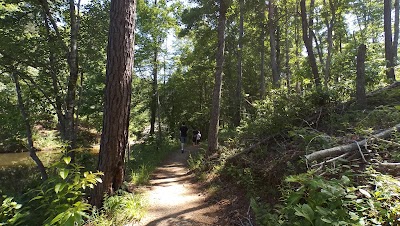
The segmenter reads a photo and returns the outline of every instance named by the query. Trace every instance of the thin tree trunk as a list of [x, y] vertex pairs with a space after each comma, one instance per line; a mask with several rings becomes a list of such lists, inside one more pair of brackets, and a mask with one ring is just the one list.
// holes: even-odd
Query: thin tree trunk
[[[75, 148], [76, 144], [75, 133], [76, 133], [75, 129], [74, 120], [76, 95], [76, 91], [78, 76], [78, 26], [76, 13], [74, 0], [70, 0], [70, 20], [71, 24], [70, 39], [70, 50], [68, 60], [68, 62], [70, 73], [68, 81], [67, 95], [66, 98], [66, 109], [65, 113], [67, 137], [67, 141], [69, 142], [68, 149], [71, 150]], [[74, 160], [74, 151], [68, 152], [69, 156]]]
[[44, 21], [48, 38], [49, 48], [49, 72], [51, 77], [53, 94], [55, 98], [55, 103], [54, 107], [57, 115], [59, 130], [61, 135], [61, 139], [66, 140], [66, 132], [64, 116], [62, 109], [62, 101], [60, 95], [60, 89], [58, 83], [55, 55], [53, 49], [54, 51], [54, 39], [51, 35], [47, 16], [45, 13], [44, 17]]
[[279, 76], [277, 60], [277, 54], [276, 49], [277, 51], [276, 36], [276, 28], [275, 17], [274, 13], [275, 9], [274, 1], [270, 0], [269, 5], [269, 12], [268, 16], [269, 26], [269, 30], [270, 50], [270, 59], [271, 63], [272, 75], [273, 87], [278, 88], [279, 86]]
[[43, 180], [47, 180], [48, 176], [46, 172], [46, 170], [42, 162], [36, 154], [36, 150], [34, 147], [34, 143], [33, 143], [31, 127], [28, 115], [25, 109], [25, 107], [23, 101], [22, 94], [19, 82], [18, 75], [12, 72], [12, 76], [15, 84], [18, 101], [19, 108], [25, 125], [26, 131], [27, 140], [30, 156], [36, 164]]
[[105, 92], [105, 101], [103, 121], [103, 128], [101, 140], [98, 166], [98, 170], [105, 174], [102, 178], [103, 182], [95, 187], [91, 197], [91, 204], [101, 208], [104, 194], [110, 194], [119, 189], [123, 182], [124, 178], [124, 157], [128, 139], [128, 135], [132, 81], [132, 73], [134, 53], [134, 46], [136, 1], [128, 0], [111, 0], [110, 17], [109, 36], [107, 52], [106, 87]]
[[239, 46], [238, 55], [238, 76], [236, 94], [236, 109], [235, 122], [234, 120], [235, 126], [239, 126], [241, 121], [241, 112], [242, 92], [242, 59], [243, 47], [243, 43], [244, 25], [243, 27], [244, 19], [243, 12], [244, 4], [244, 0], [239, 0], [240, 21], [239, 24], [239, 39], [238, 48]]
[[157, 106], [158, 86], [158, 66], [157, 62], [158, 58], [158, 50], [157, 47], [154, 51], [153, 68], [153, 81], [152, 88], [151, 105], [151, 109], [150, 128], [150, 134], [153, 135], [155, 134], [155, 126], [157, 110]]
[[394, 21], [394, 31], [393, 48], [393, 54], [394, 66], [398, 65], [397, 64], [398, 57], [397, 56], [398, 48], [399, 30], [400, 23], [399, 20], [400, 15], [399, 8], [400, 8], [399, 4], [399, 0], [395, 0], [394, 7], [394, 12], [395, 16]]
[[265, 99], [266, 94], [265, 77], [265, 48], [264, 43], [265, 45], [265, 23], [264, 25], [265, 19], [265, 9], [266, 11], [265, 5], [265, 1], [263, 0], [261, 2], [261, 21], [260, 25], [261, 25], [260, 44], [261, 57], [260, 70], [260, 95], [261, 99]]
[[212, 102], [211, 111], [211, 116], [208, 137], [208, 150], [209, 154], [213, 153], [218, 150], [218, 140], [219, 126], [220, 108], [220, 104], [223, 76], [222, 77], [224, 59], [225, 37], [225, 29], [227, 6], [225, 0], [219, 0], [220, 5], [219, 7], [218, 30], [218, 43], [216, 61], [215, 86], [214, 86]]
[[290, 60], [289, 38], [289, 17], [287, 5], [287, 0], [285, 0], [284, 4], [285, 6], [285, 67], [286, 81], [287, 91], [289, 95], [291, 92], [291, 79], [289, 62]]
[[366, 49], [366, 45], [362, 44], [361, 44], [358, 49], [357, 58], [357, 68], [356, 89], [356, 100], [358, 105], [362, 108], [366, 107], [366, 102], [365, 81], [365, 67]]
[[312, 42], [312, 38], [309, 34], [308, 31], [309, 29], [307, 19], [307, 14], [306, 9], [305, 0], [301, 0], [300, 3], [301, 14], [302, 22], [303, 39], [308, 55], [308, 60], [313, 74], [314, 82], [318, 91], [321, 87], [321, 83], [315, 56], [313, 51]]
[[333, 31], [336, 18], [336, 11], [334, 3], [333, 4], [332, 0], [329, 0], [330, 9], [332, 16], [330, 21], [329, 22], [327, 17], [326, 20], [326, 24], [328, 33], [327, 36], [328, 47], [327, 52], [327, 56], [325, 66], [325, 74], [324, 85], [327, 89], [330, 78], [330, 74], [331, 60], [333, 45]]
[[393, 54], [393, 46], [392, 37], [391, 16], [391, 0], [384, 0], [384, 25], [385, 45], [385, 50], [386, 70], [386, 75], [388, 80], [391, 81], [395, 81], [394, 64], [393, 59], [394, 61]]

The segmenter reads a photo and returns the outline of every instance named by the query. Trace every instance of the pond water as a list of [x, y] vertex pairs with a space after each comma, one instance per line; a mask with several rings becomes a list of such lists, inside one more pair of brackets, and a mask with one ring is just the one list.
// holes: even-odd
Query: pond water
[[[0, 168], [3, 167], [8, 167], [18, 165], [22, 165], [35, 164], [31, 157], [30, 158], [29, 152], [23, 152], [21, 153], [0, 153]], [[57, 154], [60, 152], [58, 151], [40, 151], [42, 152], [37, 152], [38, 157], [43, 161], [50, 155]], [[97, 147], [89, 148], [85, 149], [88, 150], [93, 154], [97, 154], [99, 151], [99, 147], [95, 146]], [[77, 151], [80, 151], [84, 149], [82, 149], [77, 149]]]
[[33, 162], [33, 161], [30, 157], [28, 152], [24, 152], [20, 153], [1, 153], [0, 156], [0, 167], [4, 167], [16, 165], [28, 164], [32, 164]]

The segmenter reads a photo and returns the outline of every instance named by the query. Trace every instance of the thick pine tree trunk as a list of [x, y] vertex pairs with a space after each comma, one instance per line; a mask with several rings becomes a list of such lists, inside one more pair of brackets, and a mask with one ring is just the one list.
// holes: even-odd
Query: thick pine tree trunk
[[107, 55], [106, 84], [103, 123], [98, 166], [98, 170], [104, 173], [103, 182], [96, 186], [91, 197], [91, 203], [97, 207], [101, 207], [104, 194], [110, 194], [119, 189], [123, 182], [124, 178], [124, 159], [125, 151], [128, 141], [128, 133], [130, 109], [132, 72], [134, 53], [134, 37], [136, 1], [128, 0], [111, 0], [109, 36]]
[[361, 44], [358, 49], [357, 58], [357, 68], [356, 89], [356, 100], [358, 105], [363, 108], [366, 107], [366, 102], [365, 81], [365, 67], [366, 49], [366, 45], [362, 44]]
[[220, 5], [219, 7], [218, 30], [218, 43], [216, 61], [215, 86], [214, 86], [212, 102], [211, 111], [211, 116], [208, 137], [208, 150], [209, 154], [213, 153], [218, 150], [218, 138], [219, 126], [220, 108], [220, 104], [222, 84], [223, 79], [222, 78], [223, 67], [224, 59], [225, 37], [225, 30], [226, 16], [227, 6], [225, 0], [219, 0]]

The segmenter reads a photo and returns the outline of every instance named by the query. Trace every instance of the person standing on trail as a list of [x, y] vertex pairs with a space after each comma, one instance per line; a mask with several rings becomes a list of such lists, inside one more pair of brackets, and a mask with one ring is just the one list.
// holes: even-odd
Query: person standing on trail
[[193, 133], [192, 140], [193, 146], [197, 145], [197, 136], [199, 132], [196, 128], [193, 129]]
[[185, 124], [184, 122], [183, 122], [180, 128], [180, 134], [181, 148], [181, 152], [184, 153], [184, 144], [186, 143], [187, 135], [188, 128]]
[[198, 131], [198, 132], [196, 136], [196, 143], [195, 141], [196, 145], [200, 145], [199, 144], [201, 138], [201, 134], [199, 130]]

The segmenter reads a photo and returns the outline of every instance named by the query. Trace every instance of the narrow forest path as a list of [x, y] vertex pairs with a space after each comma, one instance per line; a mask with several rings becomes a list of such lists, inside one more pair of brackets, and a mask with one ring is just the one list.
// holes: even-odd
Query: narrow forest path
[[187, 160], [190, 154], [198, 151], [198, 147], [188, 147], [183, 154], [178, 150], [171, 154], [167, 160], [159, 167], [156, 170], [153, 174], [150, 181], [150, 185], [144, 188], [146, 194], [148, 198], [149, 206], [146, 215], [139, 221], [132, 226], [197, 226], [218, 225], [218, 211], [220, 206], [207, 202], [207, 196], [196, 182], [193, 174], [189, 172], [187, 165]]

